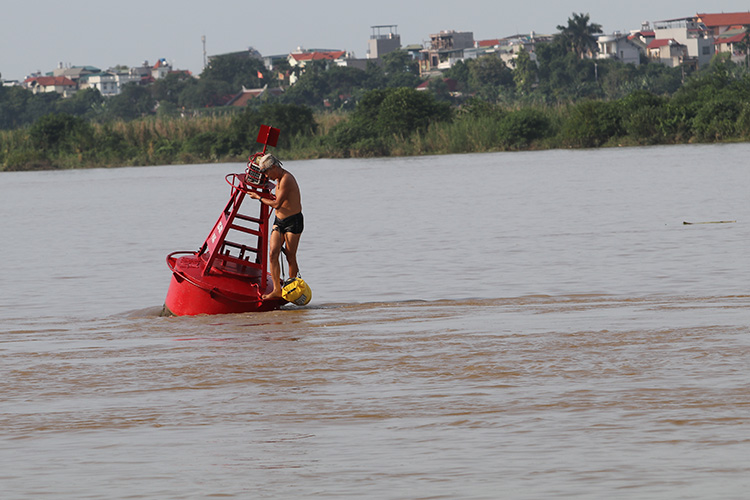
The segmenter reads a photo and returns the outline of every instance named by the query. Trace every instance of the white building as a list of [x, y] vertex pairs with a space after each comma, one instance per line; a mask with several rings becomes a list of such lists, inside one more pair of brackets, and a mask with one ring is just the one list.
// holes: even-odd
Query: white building
[[140, 77], [130, 72], [106, 71], [85, 76], [80, 79], [79, 84], [79, 89], [93, 88], [98, 90], [102, 96], [107, 97], [115, 96], [120, 94], [124, 85], [140, 81]]
[[597, 59], [615, 59], [624, 63], [628, 63], [637, 66], [640, 64], [640, 57], [641, 51], [637, 45], [630, 40], [628, 35], [624, 35], [619, 33], [615, 33], [611, 35], [602, 35], [598, 37], [597, 42], [599, 51], [596, 55]]

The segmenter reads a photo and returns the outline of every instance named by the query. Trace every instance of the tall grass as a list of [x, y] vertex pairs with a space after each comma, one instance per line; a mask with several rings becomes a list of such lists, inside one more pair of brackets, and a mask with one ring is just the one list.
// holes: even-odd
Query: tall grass
[[[314, 133], [303, 132], [273, 150], [284, 159], [296, 159], [451, 154], [596, 146], [635, 145], [705, 141], [734, 141], [750, 139], [750, 105], [736, 102], [735, 97], [710, 100], [697, 112], [691, 110], [692, 102], [675, 106], [637, 96], [627, 101], [586, 101], [549, 106], [506, 107], [488, 104], [460, 109], [451, 120], [432, 123], [426, 128], [402, 135], [379, 135], [370, 128], [358, 129], [348, 112], [319, 112], [313, 117], [317, 127]], [[237, 115], [218, 113], [187, 117], [157, 116], [138, 120], [90, 124], [85, 144], [78, 136], [63, 137], [59, 145], [41, 147], [33, 142], [33, 126], [0, 132], [0, 170], [17, 170], [227, 162], [244, 162], [249, 155], [261, 149], [254, 141], [257, 130], [244, 130], [249, 122], [236, 121]]]

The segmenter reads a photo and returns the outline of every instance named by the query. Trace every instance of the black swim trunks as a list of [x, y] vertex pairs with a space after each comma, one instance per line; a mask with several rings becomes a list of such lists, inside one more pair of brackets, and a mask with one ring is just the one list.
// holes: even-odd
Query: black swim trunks
[[304, 228], [304, 222], [302, 213], [301, 212], [294, 215], [281, 219], [276, 216], [274, 223], [273, 231], [278, 230], [282, 234], [288, 233], [301, 234]]

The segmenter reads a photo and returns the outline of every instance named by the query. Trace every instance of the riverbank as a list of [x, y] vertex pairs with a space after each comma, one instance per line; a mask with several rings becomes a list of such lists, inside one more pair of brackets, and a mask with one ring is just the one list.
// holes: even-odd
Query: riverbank
[[[282, 128], [282, 139], [275, 151], [285, 159], [410, 156], [556, 149], [750, 141], [750, 103], [736, 98], [747, 91], [743, 86], [742, 92], [725, 92], [715, 95], [705, 88], [668, 98], [638, 91], [618, 101], [585, 101], [554, 106], [531, 105], [512, 108], [475, 101], [453, 110], [441, 120], [421, 117], [424, 124], [393, 133], [383, 126], [376, 106], [370, 111], [312, 113], [307, 107], [274, 105], [271, 115], [249, 109], [233, 116], [151, 117], [125, 122], [92, 123], [69, 115], [49, 115], [30, 127], [0, 132], [0, 171], [12, 171], [233, 162], [243, 162], [257, 149], [255, 141], [259, 122]], [[417, 114], [422, 110], [403, 109], [403, 115]]]

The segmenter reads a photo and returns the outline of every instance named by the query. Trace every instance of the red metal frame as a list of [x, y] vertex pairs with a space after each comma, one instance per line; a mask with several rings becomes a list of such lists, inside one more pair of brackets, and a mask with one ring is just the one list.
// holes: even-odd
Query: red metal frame
[[[273, 199], [272, 189], [276, 186], [261, 175], [260, 182], [251, 182], [252, 178], [247, 170], [244, 174], [229, 173], [225, 178], [232, 188], [229, 200], [198, 252], [174, 252], [167, 257], [167, 263], [173, 275], [164, 308], [175, 315], [211, 314], [273, 310], [286, 303], [283, 299], [262, 300], [260, 296], [274, 288], [268, 268], [268, 248], [271, 208], [264, 203], [259, 203], [259, 211], [256, 217], [239, 212], [247, 194], [253, 192], [264, 198]], [[258, 136], [258, 142], [264, 145], [263, 151], [250, 156], [249, 164], [265, 153], [268, 146], [276, 146], [280, 130], [263, 125]]]

